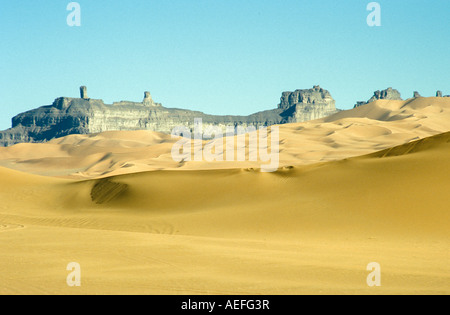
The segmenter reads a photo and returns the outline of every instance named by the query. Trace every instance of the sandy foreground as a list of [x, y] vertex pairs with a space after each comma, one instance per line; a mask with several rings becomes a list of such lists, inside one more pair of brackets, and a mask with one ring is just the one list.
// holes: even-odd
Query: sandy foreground
[[[281, 169], [274, 173], [260, 173], [256, 164], [199, 163], [173, 164], [169, 152], [174, 140], [168, 136], [147, 132], [118, 132], [87, 136], [71, 136], [54, 140], [48, 144], [26, 144], [0, 150], [1, 165], [17, 170], [0, 167], [0, 294], [337, 294], [450, 294], [449, 248], [450, 134], [450, 99], [422, 98], [411, 101], [381, 101], [319, 121], [280, 126], [281, 150]], [[82, 287], [68, 287], [66, 266], [71, 262], [80, 263], [82, 272]], [[371, 261], [381, 264], [382, 287], [368, 287], [366, 267]]]

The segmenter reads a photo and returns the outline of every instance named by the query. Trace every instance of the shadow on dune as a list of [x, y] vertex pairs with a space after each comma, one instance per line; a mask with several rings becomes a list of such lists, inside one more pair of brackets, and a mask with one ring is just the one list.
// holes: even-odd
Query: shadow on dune
[[117, 198], [122, 195], [128, 190], [128, 184], [113, 182], [111, 179], [107, 178], [105, 179], [101, 179], [96, 182], [93, 187], [91, 191], [91, 197], [92, 201], [98, 204], [104, 204], [109, 202]]

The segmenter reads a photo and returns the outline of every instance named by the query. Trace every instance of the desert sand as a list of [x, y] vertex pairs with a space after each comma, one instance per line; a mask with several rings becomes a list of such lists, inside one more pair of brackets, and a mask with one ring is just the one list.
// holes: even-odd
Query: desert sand
[[[450, 98], [443, 98], [426, 97], [404, 101], [393, 101], [379, 100], [369, 105], [342, 112], [320, 120], [279, 126], [280, 132], [280, 166], [307, 165], [321, 162], [341, 160], [349, 157], [363, 155], [445, 132], [450, 131]], [[191, 161], [180, 164], [174, 161], [171, 154], [172, 145], [179, 140], [168, 135], [149, 131], [122, 131], [88, 135], [74, 135], [54, 140], [44, 144], [21, 144], [6, 148], [0, 148], [0, 166], [39, 175], [78, 179], [88, 179], [155, 170], [199, 170], [249, 168], [260, 168], [263, 161], [250, 162], [247, 154], [246, 162], [201, 162]]]
[[[333, 294], [450, 294], [449, 240], [450, 138], [450, 98], [420, 98], [407, 101], [380, 101], [324, 119], [305, 123], [280, 126], [281, 168], [275, 173], [262, 173], [255, 162], [188, 162], [180, 166], [171, 159], [170, 149], [175, 140], [169, 136], [145, 131], [108, 133], [84, 136], [76, 135], [54, 140], [46, 144], [23, 144], [0, 149], [0, 228], [0, 294]], [[82, 287], [68, 287], [66, 265], [71, 262], [80, 263], [82, 270]], [[366, 265], [376, 261], [381, 265], [382, 287], [368, 287]]]

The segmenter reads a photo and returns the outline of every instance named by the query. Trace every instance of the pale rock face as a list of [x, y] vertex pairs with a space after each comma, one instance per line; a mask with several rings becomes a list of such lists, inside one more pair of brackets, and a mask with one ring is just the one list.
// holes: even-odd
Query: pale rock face
[[335, 106], [335, 102], [331, 96], [329, 92], [323, 89], [318, 86], [314, 86], [313, 89], [305, 90], [297, 90], [293, 92], [283, 92], [282, 95], [279, 106], [279, 108], [283, 109], [287, 109], [293, 106], [300, 104], [306, 105], [309, 104], [318, 104]]
[[144, 98], [143, 103], [145, 106], [153, 106], [154, 104], [154, 103], [151, 96], [150, 92], [146, 91], [144, 94]]
[[126, 101], [116, 102], [111, 105], [104, 104], [103, 100], [87, 98], [87, 89], [80, 88], [81, 98], [72, 98], [62, 97], [55, 100], [52, 105], [41, 107], [18, 115], [12, 119], [12, 128], [5, 131], [0, 131], [0, 146], [9, 146], [17, 143], [30, 142], [45, 142], [55, 138], [66, 136], [72, 134], [87, 134], [121, 130], [150, 130], [170, 134], [175, 127], [184, 126], [194, 130], [194, 118], [202, 118], [204, 128], [211, 126], [219, 126], [225, 131], [226, 126], [243, 127], [263, 127], [281, 123], [300, 122], [321, 118], [336, 113], [335, 102], [328, 91], [317, 86], [312, 89], [292, 92], [284, 92], [278, 108], [253, 114], [248, 116], [216, 116], [190, 110], [167, 108], [158, 103], [154, 102], [149, 92], [144, 93], [143, 103]]

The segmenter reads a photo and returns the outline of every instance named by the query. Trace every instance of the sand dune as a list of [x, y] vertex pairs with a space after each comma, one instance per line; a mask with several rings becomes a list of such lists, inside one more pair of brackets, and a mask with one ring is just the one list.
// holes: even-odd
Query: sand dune
[[[284, 168], [272, 174], [242, 168], [206, 170], [163, 170], [81, 181], [42, 177], [0, 168], [0, 263], [0, 293], [64, 293], [75, 294], [98, 293], [207, 294], [325, 294], [340, 293], [395, 294], [450, 294], [448, 191], [450, 187], [450, 132], [367, 155], [343, 160]], [[68, 262], [79, 262], [82, 268], [82, 287], [70, 289], [65, 282]], [[54, 153], [71, 152], [67, 148], [60, 151], [66, 140], [75, 151], [74, 143], [99, 140], [97, 146], [103, 142], [105, 135], [88, 137], [75, 136], [53, 141]], [[371, 262], [380, 262], [382, 270], [382, 287], [368, 288], [366, 266]], [[361, 130], [349, 131], [347, 118], [339, 117], [327, 123], [345, 134], [349, 143], [356, 141]], [[384, 123], [368, 125], [368, 133], [383, 137], [387, 136]], [[293, 131], [303, 128], [312, 137], [319, 121], [297, 126], [287, 126]], [[164, 146], [169, 140], [149, 134], [143, 143], [154, 142]], [[430, 126], [417, 129], [422, 136]], [[124, 137], [128, 141], [127, 135], [120, 133], [111, 138]], [[134, 135], [146, 137], [146, 132]], [[139, 146], [134, 141], [127, 146]]]
[[[450, 131], [450, 98], [431, 98], [412, 99], [405, 101], [390, 101], [382, 100], [348, 111], [344, 111], [324, 119], [304, 123], [284, 125], [280, 126], [280, 159], [281, 167], [295, 165], [306, 165], [320, 162], [333, 161], [374, 152], [445, 132]], [[7, 148], [0, 148], [0, 165], [6, 167], [26, 172], [42, 175], [83, 179], [104, 177], [123, 174], [159, 170], [200, 170], [246, 168], [259, 168], [263, 162], [235, 162], [198, 162], [192, 161], [181, 164], [172, 160], [171, 149], [176, 140], [167, 135], [146, 131], [136, 131], [128, 132], [122, 131], [90, 135], [73, 135], [51, 141], [45, 144], [21, 144]]]

